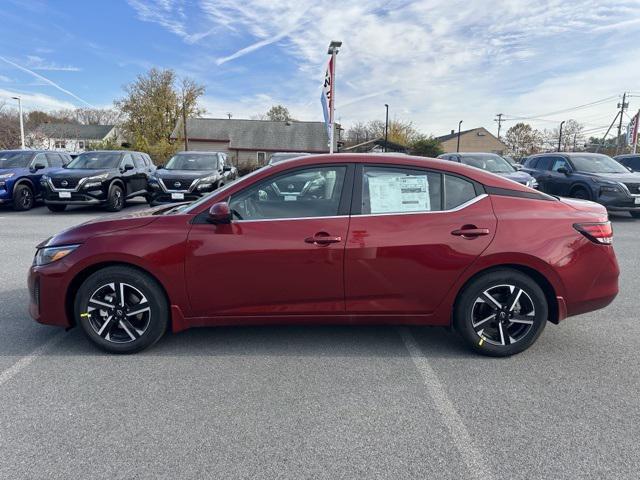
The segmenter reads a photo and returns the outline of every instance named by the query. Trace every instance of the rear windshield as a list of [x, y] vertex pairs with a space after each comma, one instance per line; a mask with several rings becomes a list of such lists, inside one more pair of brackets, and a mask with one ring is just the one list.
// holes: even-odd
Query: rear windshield
[[179, 154], [172, 157], [167, 163], [165, 167], [168, 170], [218, 170], [218, 154]]
[[629, 173], [629, 171], [622, 165], [610, 157], [602, 154], [591, 154], [589, 155], [572, 155], [570, 158], [576, 170], [578, 171], [590, 173]]
[[87, 152], [79, 155], [78, 157], [68, 164], [67, 169], [107, 169], [116, 168], [120, 162], [122, 154], [118, 152]]
[[5, 151], [0, 153], [0, 169], [19, 168], [26, 168], [29, 164], [33, 156], [33, 152], [19, 152]]
[[478, 154], [474, 155], [461, 155], [461, 163], [488, 171], [494, 173], [511, 173], [515, 171], [514, 167], [512, 167], [510, 163], [498, 155], [494, 154]]

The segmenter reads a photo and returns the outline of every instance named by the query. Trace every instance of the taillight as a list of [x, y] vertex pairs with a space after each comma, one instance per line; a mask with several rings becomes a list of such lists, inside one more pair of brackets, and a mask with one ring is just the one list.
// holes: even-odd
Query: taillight
[[573, 225], [575, 229], [581, 233], [590, 240], [596, 243], [609, 245], [612, 244], [613, 235], [613, 231], [610, 221], [605, 222], [591, 223], [577, 223]]

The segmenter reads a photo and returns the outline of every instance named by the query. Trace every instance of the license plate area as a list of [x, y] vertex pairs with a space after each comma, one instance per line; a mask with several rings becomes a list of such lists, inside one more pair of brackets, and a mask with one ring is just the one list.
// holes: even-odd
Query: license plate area
[[171, 195], [171, 199], [174, 200], [184, 200], [184, 194], [182, 193], [172, 193]]
[[636, 197], [634, 200], [634, 201], [636, 205], [640, 205], [640, 197]]
[[59, 192], [58, 194], [60, 199], [70, 199], [71, 197], [71, 192]]

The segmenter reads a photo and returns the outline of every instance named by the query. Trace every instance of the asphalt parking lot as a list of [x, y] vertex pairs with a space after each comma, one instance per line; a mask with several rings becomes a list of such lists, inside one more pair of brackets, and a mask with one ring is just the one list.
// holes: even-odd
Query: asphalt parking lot
[[76, 209], [57, 215], [41, 207], [22, 214], [0, 208], [0, 244], [2, 248], [0, 302], [0, 479], [42, 478], [195, 478], [285, 478], [555, 479], [637, 479], [640, 468], [640, 319], [637, 306], [640, 289], [640, 222], [624, 215], [614, 216], [615, 246], [622, 271], [620, 296], [606, 309], [548, 326], [537, 343], [525, 353], [506, 359], [481, 358], [467, 351], [455, 334], [441, 328], [347, 327], [282, 327], [197, 329], [166, 337], [155, 347], [134, 356], [115, 356], [98, 352], [77, 329], [66, 332], [34, 323], [27, 314], [26, 274], [37, 243], [60, 230], [107, 213], [90, 209]]

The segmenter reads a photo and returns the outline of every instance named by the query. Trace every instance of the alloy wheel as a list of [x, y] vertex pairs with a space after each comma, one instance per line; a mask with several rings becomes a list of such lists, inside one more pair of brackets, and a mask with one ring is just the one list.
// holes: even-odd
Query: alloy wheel
[[130, 284], [119, 282], [112, 282], [98, 287], [91, 295], [87, 305], [86, 312], [82, 316], [87, 316], [91, 327], [95, 333], [109, 342], [118, 343], [127, 343], [135, 341], [144, 335], [150, 324], [151, 318], [151, 310], [149, 302], [142, 292]]
[[28, 188], [24, 188], [21, 192], [21, 196], [20, 200], [22, 205], [25, 210], [31, 208], [33, 201], [33, 196], [30, 189]]
[[122, 194], [120, 190], [116, 190], [114, 193], [114, 206], [118, 209], [121, 207], [122, 203]]
[[479, 337], [480, 341], [499, 346], [505, 346], [514, 344], [525, 338], [532, 329], [536, 318], [535, 306], [531, 296], [523, 288], [509, 284], [501, 284], [485, 289], [474, 301], [471, 311], [471, 324], [473, 329]]

